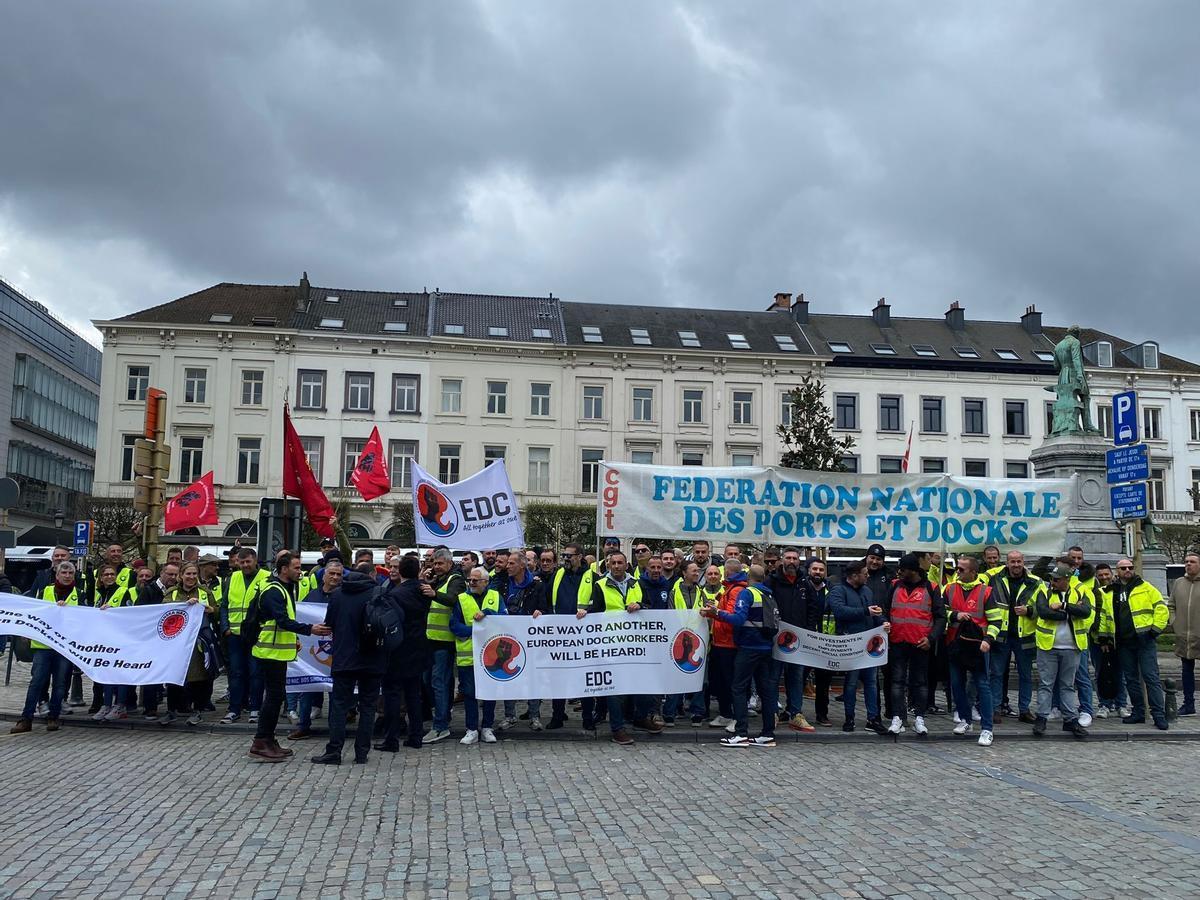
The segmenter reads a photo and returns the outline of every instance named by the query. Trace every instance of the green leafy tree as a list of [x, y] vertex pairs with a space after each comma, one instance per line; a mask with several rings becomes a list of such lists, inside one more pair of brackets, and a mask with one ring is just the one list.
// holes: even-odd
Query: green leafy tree
[[522, 506], [521, 513], [527, 544], [560, 547], [575, 540], [588, 547], [594, 546], [596, 542], [596, 509], [595, 505], [583, 504], [532, 502]]
[[784, 467], [816, 471], [841, 471], [844, 454], [855, 446], [852, 436], [838, 437], [834, 432], [834, 419], [824, 397], [824, 384], [819, 376], [805, 375], [800, 385], [787, 395], [791, 405], [791, 417], [789, 426], [779, 426], [777, 431], [786, 446], [779, 463]]

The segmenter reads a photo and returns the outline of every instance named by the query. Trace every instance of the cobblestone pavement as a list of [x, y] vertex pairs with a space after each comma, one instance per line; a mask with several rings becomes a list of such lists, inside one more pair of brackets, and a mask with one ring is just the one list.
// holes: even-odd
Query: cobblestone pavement
[[1200, 895], [1200, 872], [1193, 863], [1200, 846], [1200, 743], [1193, 741], [1063, 744], [998, 743], [991, 748], [947, 743], [785, 745], [769, 750], [641, 741], [628, 750], [610, 744], [506, 740], [495, 746], [462, 747], [453, 741], [399, 754], [374, 753], [366, 766], [317, 767], [306, 761], [319, 743], [296, 744], [297, 758], [278, 766], [250, 762], [246, 735], [72, 728], [48, 735], [39, 726], [32, 735], [0, 736], [0, 768], [9, 802], [0, 825], [0, 897], [557, 897], [1077, 897], [1194, 897]]

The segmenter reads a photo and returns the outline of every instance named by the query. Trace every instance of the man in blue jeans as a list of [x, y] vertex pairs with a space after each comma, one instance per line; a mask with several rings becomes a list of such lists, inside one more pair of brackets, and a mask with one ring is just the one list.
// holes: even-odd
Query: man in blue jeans
[[1031, 707], [1033, 691], [1032, 669], [1035, 651], [1033, 646], [1036, 624], [1036, 600], [1046, 589], [1044, 583], [1026, 569], [1024, 556], [1019, 550], [1008, 552], [1005, 568], [988, 579], [997, 603], [1009, 610], [1008, 626], [991, 648], [989, 663], [993, 705], [999, 707], [1008, 702], [1002, 685], [1008, 670], [1010, 657], [1015, 657], [1018, 676], [1018, 708], [1020, 721], [1032, 724], [1035, 720]]
[[221, 724], [231, 724], [239, 720], [243, 709], [249, 709], [251, 723], [257, 723], [263, 696], [263, 683], [257, 662], [251, 654], [251, 648], [241, 638], [241, 626], [250, 603], [269, 578], [269, 573], [258, 566], [257, 554], [252, 548], [243, 547], [238, 550], [236, 560], [237, 570], [230, 575], [223, 587], [219, 618], [221, 632], [225, 639], [228, 663], [229, 709]]
[[454, 562], [451, 550], [440, 546], [433, 553], [431, 559], [432, 574], [429, 583], [422, 586], [422, 592], [431, 599], [426, 632], [431, 658], [430, 684], [433, 696], [433, 718], [430, 730], [423, 738], [423, 743], [429, 744], [448, 738], [450, 734], [449, 723], [453, 698], [456, 664], [456, 645], [450, 627], [450, 616], [460, 594], [467, 592], [467, 584], [461, 575], [453, 572]]
[[[862, 560], [849, 563], [844, 570], [843, 582], [830, 590], [828, 602], [835, 619], [838, 634], [852, 634], [864, 632], [883, 626], [887, 630], [891, 629], [884, 621], [882, 606], [872, 597], [870, 589], [866, 585], [868, 578], [866, 561]], [[863, 682], [868, 728], [885, 735], [886, 729], [880, 719], [877, 673], [877, 666], [846, 671], [843, 695], [845, 713], [844, 732], [855, 731], [856, 692], [859, 681]]]
[[[69, 661], [45, 645], [31, 640], [33, 655], [31, 678], [21, 716], [10, 730], [11, 734], [29, 733], [32, 729], [32, 719], [39, 700], [49, 687], [49, 709], [46, 725], [46, 731], [59, 731], [62, 706], [69, 684], [71, 665]], [[76, 575], [74, 563], [67, 561], [58, 564], [54, 569], [54, 581], [35, 594], [35, 598], [62, 606], [78, 606], [78, 593], [75, 586]]]
[[[825, 586], [825, 563], [821, 559], [809, 562], [807, 573], [803, 568], [798, 549], [789, 547], [784, 549], [780, 563], [768, 577], [768, 584], [778, 605], [780, 620], [796, 627], [813, 631], [817, 630], [824, 600]], [[800, 665], [782, 664], [786, 695], [786, 708], [780, 723], [786, 721], [791, 729], [802, 732], [811, 732], [815, 730], [802, 713], [806, 668]]]
[[[779, 672], [772, 655], [774, 637], [778, 630], [778, 609], [765, 580], [764, 566], [752, 565], [749, 571], [750, 585], [738, 593], [732, 613], [706, 607], [701, 613], [711, 618], [717, 618], [733, 627], [736, 648], [731, 689], [735, 720], [733, 735], [720, 740], [722, 746], [731, 748], [750, 747], [770, 748], [776, 746], [774, 732], [776, 720]], [[748, 736], [749, 701], [752, 685], [757, 690], [762, 704], [760, 735], [754, 738]]]

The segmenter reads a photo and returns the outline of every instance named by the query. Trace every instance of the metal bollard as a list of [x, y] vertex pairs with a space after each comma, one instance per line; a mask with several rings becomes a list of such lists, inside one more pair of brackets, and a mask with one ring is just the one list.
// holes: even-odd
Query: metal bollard
[[1172, 679], [1163, 679], [1164, 701], [1166, 719], [1170, 722], [1176, 721], [1178, 717], [1177, 698], [1177, 687], [1176, 682]]

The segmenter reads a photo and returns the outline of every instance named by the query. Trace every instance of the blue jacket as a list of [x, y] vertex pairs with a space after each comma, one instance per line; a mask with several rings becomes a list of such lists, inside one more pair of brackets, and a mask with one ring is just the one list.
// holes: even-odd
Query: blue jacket
[[867, 611], [869, 606], [876, 605], [869, 588], [865, 586], [857, 590], [842, 582], [830, 590], [827, 600], [828, 607], [834, 615], [838, 634], [850, 634], [864, 632], [881, 626], [885, 619], [880, 615], [873, 615]]
[[670, 605], [670, 594], [672, 582], [663, 576], [658, 579], [652, 579], [644, 574], [640, 579], [643, 596], [643, 607], [650, 609], [667, 609]]
[[734, 642], [739, 649], [770, 652], [773, 647], [773, 636], [764, 636], [761, 626], [763, 618], [762, 607], [753, 605], [754, 593], [750, 588], [758, 591], [765, 597], [771, 595], [769, 587], [761, 583], [753, 583], [738, 593], [732, 612], [717, 611], [718, 619], [732, 626], [734, 633]]
[[[451, 613], [449, 625], [451, 631], [457, 638], [462, 639], [470, 638], [472, 634], [473, 622], [466, 622], [463, 617], [461, 605], [456, 601], [451, 608]], [[506, 615], [507, 611], [502, 597], [499, 611], [481, 610], [486, 615]]]

